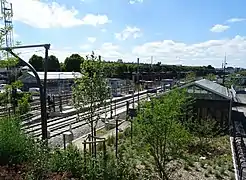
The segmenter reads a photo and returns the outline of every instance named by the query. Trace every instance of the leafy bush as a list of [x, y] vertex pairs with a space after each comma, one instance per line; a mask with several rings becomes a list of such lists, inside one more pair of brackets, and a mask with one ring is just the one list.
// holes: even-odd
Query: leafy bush
[[152, 100], [153, 103], [148, 104], [143, 112], [139, 113], [133, 127], [135, 136], [136, 142], [140, 146], [137, 148], [142, 148], [146, 147], [146, 149], [153, 158], [154, 160], [154, 165], [158, 171], [160, 179], [168, 179], [171, 174], [175, 168], [174, 166], [170, 167], [169, 164], [175, 160], [179, 159], [183, 154], [185, 150], [188, 145], [190, 139], [190, 135], [182, 125], [179, 121], [180, 116], [183, 115], [182, 108], [185, 105], [187, 97], [184, 91], [173, 91], [166, 96], [156, 100]]
[[67, 146], [69, 147], [65, 150], [56, 149], [54, 152], [51, 156], [50, 161], [50, 165], [51, 171], [56, 172], [70, 172], [73, 176], [74, 177], [81, 177], [83, 174], [84, 163], [82, 155], [83, 155], [76, 147], [72, 146]]
[[34, 155], [29, 165], [30, 165], [29, 171], [26, 178], [29, 179], [44, 179], [44, 177], [46, 177], [50, 170], [49, 167], [49, 161], [51, 157], [51, 149], [49, 148], [48, 147], [45, 142], [41, 141], [37, 141], [34, 145], [33, 152]]
[[34, 141], [30, 138], [28, 138], [23, 132], [22, 134], [21, 128], [18, 117], [13, 117], [7, 118], [5, 117], [0, 119], [0, 163], [1, 165], [12, 164], [17, 164], [25, 162], [31, 160], [34, 154], [34, 146], [35, 148]]
[[30, 98], [29, 94], [26, 94], [22, 96], [20, 100], [18, 100], [18, 111], [22, 116], [22, 114], [26, 114], [30, 109], [29, 98]]

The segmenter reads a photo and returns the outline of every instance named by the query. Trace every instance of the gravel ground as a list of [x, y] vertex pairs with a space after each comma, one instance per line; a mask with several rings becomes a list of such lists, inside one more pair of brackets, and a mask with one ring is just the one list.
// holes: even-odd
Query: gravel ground
[[[72, 129], [74, 130], [72, 131], [74, 136], [74, 139], [76, 139], [86, 134], [90, 133], [90, 127], [89, 125], [85, 125], [83, 126], [82, 126], [76, 129]], [[52, 147], [62, 147], [63, 145], [63, 136], [61, 133], [61, 135], [54, 137], [50, 139], [49, 140], [49, 145]], [[97, 126], [97, 128], [103, 127], [104, 126], [104, 122], [103, 122], [100, 120], [99, 119]], [[125, 113], [123, 113], [118, 117], [121, 119], [125, 118]], [[68, 129], [69, 131], [69, 126]]]

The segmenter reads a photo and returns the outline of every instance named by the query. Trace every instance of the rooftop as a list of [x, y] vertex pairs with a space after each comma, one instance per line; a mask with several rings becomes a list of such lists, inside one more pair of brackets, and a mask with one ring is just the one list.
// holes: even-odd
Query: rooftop
[[206, 79], [200, 79], [202, 80], [198, 80], [185, 85], [183, 87], [193, 86], [194, 85], [199, 87], [203, 89], [211, 92], [218, 95], [223, 97], [227, 99], [231, 99], [231, 94], [229, 92], [228, 88], [225, 87], [221, 85]]
[[[47, 79], [50, 80], [65, 79], [72, 79], [83, 76], [80, 74], [82, 73], [76, 72], [47, 72]], [[45, 79], [44, 78], [44, 72], [37, 72], [41, 80]], [[30, 75], [34, 77], [35, 77], [33, 73], [34, 72], [26, 72]]]

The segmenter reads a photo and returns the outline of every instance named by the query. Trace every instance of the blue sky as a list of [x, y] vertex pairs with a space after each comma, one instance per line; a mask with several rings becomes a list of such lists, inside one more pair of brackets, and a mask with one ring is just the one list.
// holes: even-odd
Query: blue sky
[[[98, 55], [100, 54], [106, 60], [112, 60], [123, 59], [123, 61], [136, 61], [138, 56], [142, 62], [149, 62], [152, 55], [155, 63], [159, 61], [163, 64], [206, 65], [220, 66], [225, 54], [227, 53], [228, 65], [245, 67], [246, 49], [246, 39], [245, 30], [246, 23], [245, 0], [184, 0], [85, 0], [58, 0], [54, 1], [48, 0], [8, 0], [13, 3], [15, 40], [19, 40], [24, 44], [52, 43], [50, 54], [56, 55], [60, 61], [64, 61], [65, 57], [73, 53], [78, 53], [84, 56], [94, 50]], [[34, 53], [42, 55], [44, 54], [38, 50], [30, 50], [22, 54], [27, 60]]]

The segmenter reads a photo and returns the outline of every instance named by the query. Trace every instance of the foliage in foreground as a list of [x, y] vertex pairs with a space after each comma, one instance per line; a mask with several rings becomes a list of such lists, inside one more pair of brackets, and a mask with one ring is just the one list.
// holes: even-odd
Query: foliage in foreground
[[144, 111], [140, 113], [135, 124], [134, 123], [135, 131], [135, 135], [137, 140], [141, 145], [142, 147], [146, 147], [145, 150], [147, 150], [153, 158], [155, 163], [154, 163], [161, 179], [168, 179], [173, 171], [175, 170], [176, 166], [170, 166], [170, 163], [180, 158], [184, 152], [184, 150], [188, 145], [190, 138], [189, 134], [179, 121], [179, 117], [183, 115], [181, 107], [183, 107], [187, 99], [187, 97], [184, 91], [175, 90], [175, 91], [169, 93], [168, 96], [165, 96], [160, 99], [154, 100], [145, 107]]
[[0, 119], [0, 160], [1, 158], [0, 164], [4, 165], [7, 164], [11, 164], [9, 165], [22, 163], [30, 160], [33, 156], [33, 150], [35, 146], [34, 141], [30, 138], [27, 137], [21, 130], [20, 122], [19, 118], [13, 117], [9, 118], [5, 117]]
[[[124, 132], [119, 144], [118, 154], [118, 158], [115, 157], [113, 136], [111, 139], [112, 143], [108, 143], [107, 153], [103, 154], [99, 149], [96, 158], [88, 153], [85, 154], [74, 147], [70, 146], [65, 150], [48, 148], [40, 142], [35, 142], [22, 133], [18, 122], [18, 118], [1, 119], [0, 128], [0, 156], [2, 164], [26, 164], [28, 171], [23, 177], [29, 179], [55, 179], [59, 176], [69, 179], [73, 178], [85, 180], [95, 179], [102, 180], [126, 180], [169, 179], [179, 169], [181, 160], [186, 156], [194, 156], [197, 160], [203, 153], [192, 151], [193, 147], [197, 148], [195, 138], [210, 138], [212, 134], [202, 134], [203, 132], [196, 131], [192, 140], [187, 126], [191, 126], [190, 128], [198, 127], [198, 124], [182, 124], [180, 119], [184, 114], [188, 97], [184, 91], [174, 90], [168, 95], [146, 103], [143, 111], [140, 109], [138, 116], [135, 120], [133, 126], [133, 141], [128, 130]], [[228, 148], [222, 148], [218, 145], [211, 144], [211, 141], [203, 141], [210, 144], [206, 150], [211, 154], [207, 159], [215, 157], [222, 158], [227, 152]], [[210, 126], [206, 126], [208, 132], [212, 131]]]

